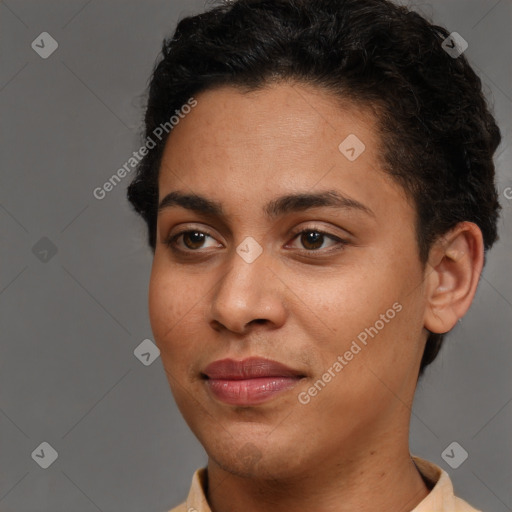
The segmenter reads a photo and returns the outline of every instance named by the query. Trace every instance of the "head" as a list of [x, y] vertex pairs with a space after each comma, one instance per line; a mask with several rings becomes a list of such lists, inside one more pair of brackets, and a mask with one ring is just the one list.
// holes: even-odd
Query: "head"
[[[223, 454], [250, 443], [261, 453], [267, 448], [278, 458], [307, 432], [320, 431], [332, 439], [328, 424], [319, 423], [326, 412], [346, 424], [335, 429], [339, 442], [377, 428], [394, 414], [406, 416], [397, 403], [410, 403], [418, 375], [437, 357], [444, 335], [468, 309], [475, 292], [485, 253], [497, 239], [498, 200], [494, 182], [493, 156], [501, 135], [483, 95], [480, 81], [463, 55], [453, 59], [440, 45], [450, 33], [406, 8], [381, 0], [239, 0], [182, 20], [171, 38], [166, 41], [151, 80], [145, 122], [145, 136], [154, 146], [143, 158], [128, 191], [129, 200], [148, 225], [148, 241], [154, 255], [150, 287], [150, 321], [177, 402], [192, 430], [220, 463]], [[286, 393], [260, 407], [236, 407], [218, 403], [204, 386], [204, 371], [208, 363], [226, 357], [242, 359], [254, 355], [280, 361], [301, 373], [295, 394]], [[225, 429], [216, 442], [208, 439], [208, 430]], [[295, 461], [306, 460], [313, 453], [298, 448]], [[315, 457], [332, 449], [326, 443], [313, 448]], [[296, 422], [284, 422], [283, 412], [294, 415]], [[344, 415], [359, 418], [347, 423]]]

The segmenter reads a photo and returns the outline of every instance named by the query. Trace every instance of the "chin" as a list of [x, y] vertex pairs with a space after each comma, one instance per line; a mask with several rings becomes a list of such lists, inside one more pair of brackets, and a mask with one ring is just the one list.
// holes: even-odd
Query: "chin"
[[267, 480], [285, 479], [299, 476], [307, 465], [307, 456], [299, 450], [296, 442], [284, 443], [276, 438], [272, 440], [269, 436], [262, 440], [258, 439], [239, 441], [229, 436], [221, 441], [217, 439], [210, 446], [203, 444], [210, 459], [224, 471], [242, 478], [249, 478]]

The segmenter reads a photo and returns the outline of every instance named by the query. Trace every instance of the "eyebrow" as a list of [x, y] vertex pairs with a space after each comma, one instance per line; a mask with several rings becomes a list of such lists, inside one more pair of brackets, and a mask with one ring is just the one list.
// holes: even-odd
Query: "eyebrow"
[[[374, 217], [376, 216], [371, 209], [358, 201], [343, 195], [333, 189], [316, 193], [303, 193], [284, 195], [272, 200], [266, 204], [263, 210], [267, 217], [274, 218], [290, 213], [295, 212], [305, 211], [312, 208], [321, 207], [325, 207], [349, 210], [358, 210]], [[178, 206], [199, 213], [216, 217], [221, 217], [225, 216], [221, 203], [196, 194], [185, 194], [177, 191], [173, 191], [165, 196], [161, 201], [158, 207], [158, 214], [167, 208]]]

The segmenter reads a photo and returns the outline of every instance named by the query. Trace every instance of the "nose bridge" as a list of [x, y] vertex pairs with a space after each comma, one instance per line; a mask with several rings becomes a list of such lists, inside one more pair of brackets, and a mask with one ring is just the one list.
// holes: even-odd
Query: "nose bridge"
[[246, 302], [247, 306], [258, 301], [261, 297], [270, 283], [267, 274], [270, 271], [267, 269], [268, 261], [267, 255], [262, 252], [257, 256], [253, 245], [249, 242], [243, 241], [236, 249], [231, 258], [229, 271], [222, 277], [216, 295], [221, 300], [235, 301], [241, 305]]
[[212, 319], [222, 324], [232, 330], [242, 331], [247, 324], [254, 320], [266, 320], [277, 323], [282, 320], [283, 306], [279, 291], [276, 287], [276, 280], [269, 266], [269, 255], [256, 241], [248, 237], [238, 245], [231, 257], [229, 264], [229, 269], [221, 278], [216, 288], [212, 301]]

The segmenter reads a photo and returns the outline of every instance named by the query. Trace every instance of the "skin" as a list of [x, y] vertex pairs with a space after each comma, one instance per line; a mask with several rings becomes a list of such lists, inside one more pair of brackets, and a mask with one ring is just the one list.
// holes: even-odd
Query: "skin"
[[[173, 395], [184, 418], [208, 454], [208, 503], [214, 512], [243, 511], [411, 511], [429, 492], [410, 458], [408, 440], [411, 408], [427, 331], [447, 332], [470, 306], [482, 267], [483, 253], [481, 231], [472, 223], [461, 223], [433, 245], [427, 265], [420, 264], [415, 229], [415, 209], [400, 186], [383, 171], [373, 113], [349, 103], [337, 103], [331, 94], [305, 84], [279, 82], [252, 93], [225, 86], [197, 95], [198, 105], [175, 127], [166, 144], [159, 177], [159, 200], [174, 191], [199, 194], [222, 204], [225, 216], [218, 218], [175, 206], [163, 209], [158, 215], [157, 240], [150, 281], [149, 306], [151, 325]], [[260, 405], [241, 407], [221, 403], [208, 390], [200, 374], [209, 363], [228, 357], [239, 360], [252, 356], [267, 357], [300, 371], [305, 376], [295, 387]], [[270, 201], [284, 194], [318, 192], [332, 189], [367, 206], [371, 214], [358, 209], [318, 207], [269, 219], [262, 208]], [[304, 406], [297, 397], [317, 382], [365, 328], [372, 326], [397, 302], [403, 307], [333, 379]], [[350, 134], [356, 134], [367, 148], [355, 161], [349, 161], [337, 147]], [[235, 251], [248, 235], [256, 239], [264, 252], [250, 264]], [[203, 242], [181, 236], [175, 242], [188, 256], [172, 250], [165, 241], [185, 228], [207, 233]], [[347, 242], [342, 246], [326, 235], [315, 247], [296, 232], [320, 229]]]

